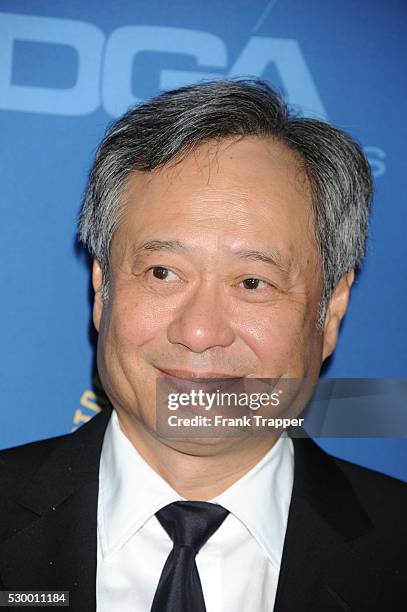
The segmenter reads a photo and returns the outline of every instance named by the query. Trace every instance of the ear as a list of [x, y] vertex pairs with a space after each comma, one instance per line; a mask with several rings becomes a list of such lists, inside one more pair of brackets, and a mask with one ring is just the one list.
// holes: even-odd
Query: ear
[[355, 274], [353, 269], [344, 276], [339, 281], [330, 299], [328, 308], [325, 320], [323, 338], [323, 352], [322, 359], [323, 361], [332, 354], [336, 346], [339, 332], [340, 324], [348, 308], [350, 293], [350, 289], [354, 281]]
[[102, 316], [103, 304], [101, 292], [103, 283], [103, 274], [101, 265], [98, 260], [94, 259], [92, 267], [92, 282], [93, 288], [95, 292], [93, 310], [93, 320], [96, 330], [99, 332], [101, 316]]

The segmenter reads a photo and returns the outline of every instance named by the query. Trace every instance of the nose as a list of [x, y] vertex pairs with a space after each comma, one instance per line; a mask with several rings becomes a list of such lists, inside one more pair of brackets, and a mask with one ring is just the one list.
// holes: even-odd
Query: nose
[[220, 289], [208, 282], [200, 285], [183, 305], [176, 310], [174, 318], [167, 328], [167, 336], [170, 343], [182, 345], [196, 353], [200, 353], [215, 347], [226, 347], [232, 344], [235, 338], [235, 334], [227, 319], [227, 314], [220, 298]]

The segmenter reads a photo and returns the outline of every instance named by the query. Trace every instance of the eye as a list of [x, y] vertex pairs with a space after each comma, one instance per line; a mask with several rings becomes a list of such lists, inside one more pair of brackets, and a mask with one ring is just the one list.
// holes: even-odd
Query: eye
[[243, 280], [241, 283], [245, 289], [252, 290], [254, 290], [260, 288], [265, 288], [270, 287], [270, 284], [263, 280], [258, 278], [252, 277], [253, 278], [248, 278]]
[[149, 270], [156, 279], [165, 281], [167, 280], [171, 280], [172, 277], [174, 277], [173, 280], [174, 280], [179, 277], [172, 271], [162, 266], [155, 266], [149, 269]]

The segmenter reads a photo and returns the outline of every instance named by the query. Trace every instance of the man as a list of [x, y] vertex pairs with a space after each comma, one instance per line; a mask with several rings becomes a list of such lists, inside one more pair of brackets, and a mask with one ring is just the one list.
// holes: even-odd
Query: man
[[[238, 435], [195, 435], [184, 430], [179, 438], [157, 429], [159, 381], [177, 390], [190, 389], [193, 381], [206, 384], [263, 379], [317, 380], [322, 362], [334, 351], [357, 267], [363, 258], [372, 188], [368, 163], [358, 145], [342, 131], [319, 121], [291, 116], [283, 102], [265, 83], [250, 81], [221, 81], [182, 88], [162, 95], [130, 111], [115, 124], [102, 142], [91, 174], [80, 221], [80, 236], [93, 256], [92, 280], [95, 293], [93, 320], [99, 335], [97, 353], [98, 371], [112, 407], [73, 434], [1, 452], [1, 542], [0, 573], [3, 589], [69, 590], [73, 611], [261, 612], [391, 611], [406, 609], [406, 490], [402, 482], [327, 455], [310, 438], [295, 439], [279, 431], [256, 437], [240, 430]], [[311, 395], [308, 391], [294, 407], [298, 417]]]

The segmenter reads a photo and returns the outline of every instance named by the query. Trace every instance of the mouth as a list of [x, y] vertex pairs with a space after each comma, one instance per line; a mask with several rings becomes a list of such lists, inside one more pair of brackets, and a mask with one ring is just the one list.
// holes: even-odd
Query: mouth
[[179, 369], [160, 368], [156, 367], [159, 372], [165, 376], [182, 380], [192, 381], [198, 382], [203, 381], [203, 382], [216, 379], [220, 381], [223, 380], [232, 380], [230, 379], [239, 380], [245, 377], [243, 376], [235, 376], [237, 375], [218, 371], [208, 371], [202, 372], [189, 370]]
[[156, 367], [159, 374], [158, 380], [162, 380], [165, 385], [180, 392], [184, 392], [188, 393], [192, 390], [200, 390], [208, 392], [220, 391], [242, 382], [245, 376], [237, 376], [234, 374], [218, 371], [198, 371], [179, 369], [160, 368]]

